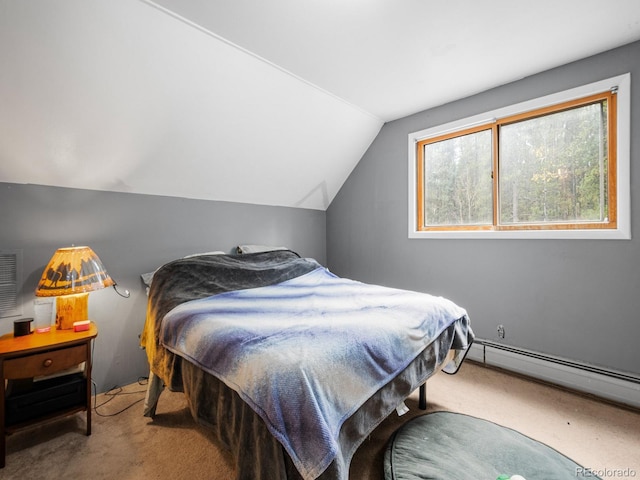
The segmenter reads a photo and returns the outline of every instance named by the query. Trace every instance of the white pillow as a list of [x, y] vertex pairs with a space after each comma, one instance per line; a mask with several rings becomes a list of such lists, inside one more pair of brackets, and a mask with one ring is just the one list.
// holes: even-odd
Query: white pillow
[[250, 244], [248, 245], [239, 245], [237, 248], [237, 252], [240, 254], [256, 253], [268, 251], [289, 250], [289, 248], [285, 247], [272, 246], [262, 245], [254, 245]]
[[188, 258], [205, 255], [225, 255], [225, 252], [221, 251], [210, 251], [212, 252], [207, 252], [201, 253], [191, 254], [184, 257], [182, 258]]

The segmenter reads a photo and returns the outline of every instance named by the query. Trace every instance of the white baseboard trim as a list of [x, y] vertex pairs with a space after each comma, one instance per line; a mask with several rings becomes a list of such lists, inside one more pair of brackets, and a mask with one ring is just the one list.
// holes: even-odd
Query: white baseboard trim
[[637, 408], [640, 408], [640, 377], [631, 374], [604, 369], [562, 358], [548, 355], [495, 343], [488, 341], [476, 339], [467, 355], [468, 359], [490, 366], [494, 366], [551, 383]]

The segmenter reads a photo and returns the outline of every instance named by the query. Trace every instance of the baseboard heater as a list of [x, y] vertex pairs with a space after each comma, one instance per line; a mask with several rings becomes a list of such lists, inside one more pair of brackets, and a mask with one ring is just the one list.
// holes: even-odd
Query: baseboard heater
[[640, 409], [640, 377], [632, 374], [601, 368], [563, 358], [501, 344], [476, 338], [467, 356], [469, 360], [511, 371], [534, 378], [630, 406]]

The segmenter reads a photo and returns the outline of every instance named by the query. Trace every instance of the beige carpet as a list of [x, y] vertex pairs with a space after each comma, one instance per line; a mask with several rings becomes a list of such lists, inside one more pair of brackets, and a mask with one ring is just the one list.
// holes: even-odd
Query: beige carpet
[[[123, 392], [133, 392], [112, 397], [98, 395], [97, 404], [112, 400], [96, 409], [102, 415], [114, 414], [129, 406], [133, 406], [113, 416], [93, 415], [93, 435], [84, 435], [85, 422], [83, 413], [14, 434], [7, 438], [7, 465], [0, 473], [0, 479], [111, 479], [127, 480], [140, 479], [204, 480], [233, 478], [233, 460], [222, 450], [205, 430], [196, 426], [188, 411], [182, 394], [163, 392], [154, 421], [142, 416], [142, 402], [133, 404], [144, 396], [144, 385], [127, 385]], [[438, 374], [428, 382], [429, 411], [448, 410], [480, 417], [517, 430], [556, 449], [605, 478], [625, 478], [620, 472], [629, 472], [626, 478], [640, 478], [640, 413], [553, 388], [467, 362], [456, 375]], [[352, 463], [350, 478], [356, 480], [383, 480], [383, 453], [390, 435], [409, 419], [424, 412], [417, 409], [417, 391], [407, 402], [411, 412], [402, 417], [392, 414], [365, 442], [357, 452]]]

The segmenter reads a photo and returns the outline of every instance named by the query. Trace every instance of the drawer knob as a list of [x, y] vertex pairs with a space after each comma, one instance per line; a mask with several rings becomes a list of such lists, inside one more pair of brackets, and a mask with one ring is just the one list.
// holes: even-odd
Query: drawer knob
[[53, 364], [53, 360], [51, 359], [47, 359], [43, 362], [43, 366], [45, 367], [49, 367]]

